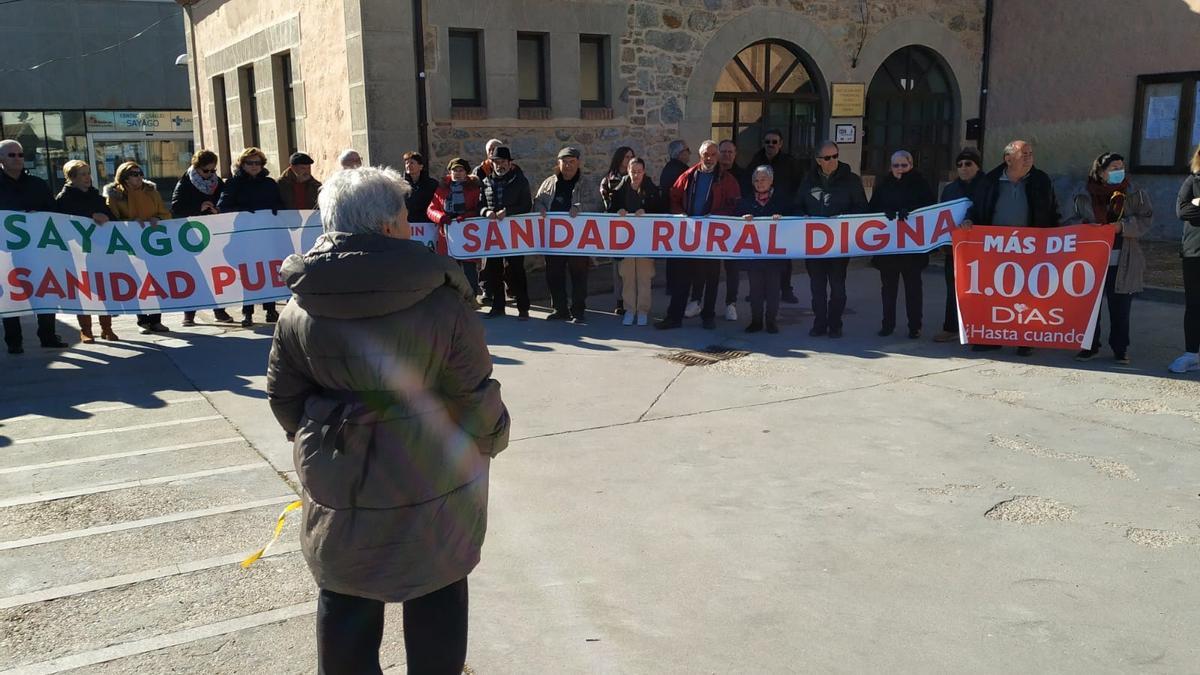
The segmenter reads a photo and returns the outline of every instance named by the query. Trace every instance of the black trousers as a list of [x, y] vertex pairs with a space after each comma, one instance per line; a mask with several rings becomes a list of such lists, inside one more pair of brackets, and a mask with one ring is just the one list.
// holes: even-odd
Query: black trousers
[[743, 270], [749, 270], [756, 261], [733, 259], [724, 259], [723, 264], [725, 275], [725, 305], [737, 303], [740, 287], [740, 277]]
[[668, 259], [668, 266], [673, 261], [680, 265], [673, 277], [674, 283], [670, 290], [670, 302], [667, 313], [667, 319], [682, 320], [690, 297], [693, 280], [700, 282], [702, 290], [702, 319], [715, 319], [715, 308], [720, 281], [721, 261], [717, 259]]
[[[568, 313], [576, 317], [584, 317], [586, 310], [586, 300], [588, 292], [588, 278], [590, 266], [590, 258], [583, 256], [556, 256], [546, 255], [545, 259], [546, 263], [546, 279], [555, 312]], [[570, 280], [570, 300], [569, 305], [567, 285], [568, 275]]]
[[780, 270], [780, 291], [785, 294], [793, 293], [792, 279], [793, 269], [793, 261], [790, 259], [781, 261], [783, 264]]
[[[1116, 266], [1110, 266], [1107, 272], [1104, 289], [1104, 299], [1110, 319], [1109, 344], [1115, 355], [1124, 355], [1130, 343], [1130, 320], [1133, 294], [1119, 294], [1115, 292]], [[1101, 334], [1100, 317], [1098, 313], [1094, 330], [1094, 335], [1092, 343], [1092, 349], [1097, 350], [1101, 348]]]
[[843, 323], [843, 314], [846, 303], [846, 279], [849, 261], [846, 257], [836, 259], [806, 259], [806, 268], [809, 274], [814, 316], [814, 328], [841, 330]]
[[763, 319], [765, 309], [765, 317], [767, 321], [773, 321], [777, 319], [783, 289], [780, 284], [776, 283], [777, 278], [787, 269], [787, 264], [791, 261], [775, 260], [753, 260], [745, 263], [747, 269], [750, 287], [750, 297], [751, 317], [752, 321], [759, 321]]
[[[5, 317], [3, 321], [4, 338], [7, 346], [21, 346], [23, 341], [23, 332], [19, 317]], [[53, 340], [56, 336], [55, 323], [56, 319], [55, 314], [37, 314], [37, 335], [40, 341], [44, 343]]]
[[524, 256], [510, 256], [506, 257], [495, 257], [486, 259], [483, 271], [483, 276], [485, 292], [490, 295], [492, 309], [502, 311], [506, 301], [506, 285], [516, 299], [518, 311], [523, 314], [529, 312], [530, 302], [524, 260]]
[[158, 313], [156, 314], [137, 314], [137, 326], [150, 326], [161, 323], [162, 313]]
[[918, 330], [922, 329], [923, 313], [923, 297], [922, 268], [913, 264], [899, 263], [881, 268], [882, 326], [886, 329], [895, 329], [897, 317], [897, 302], [900, 283], [902, 279], [905, 291], [905, 303], [909, 330]]
[[[245, 316], [252, 316], [254, 313], [254, 304], [244, 305], [242, 309], [242, 314]], [[276, 302], [269, 302], [261, 304], [265, 312], [276, 312]]]
[[1189, 257], [1182, 259], [1185, 300], [1184, 326], [1185, 332], [1185, 352], [1194, 353], [1200, 352], [1200, 257]]
[[[403, 630], [409, 675], [460, 675], [465, 663], [468, 623], [468, 579], [463, 579], [432, 593], [403, 603]], [[374, 675], [383, 673], [379, 662], [379, 649], [382, 643], [385, 602], [341, 594], [324, 589], [319, 592], [317, 614], [318, 670], [319, 675]]]
[[945, 313], [942, 331], [958, 334], [959, 330], [953, 256], [950, 250], [945, 255], [944, 276], [946, 283], [946, 292]]

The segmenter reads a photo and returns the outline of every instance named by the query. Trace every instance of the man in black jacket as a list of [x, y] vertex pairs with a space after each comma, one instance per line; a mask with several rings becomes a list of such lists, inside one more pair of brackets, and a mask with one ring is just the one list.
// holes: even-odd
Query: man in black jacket
[[[482, 217], [501, 219], [532, 212], [532, 194], [528, 180], [519, 167], [513, 164], [511, 152], [507, 146], [497, 146], [488, 157], [492, 167], [491, 173], [484, 178], [480, 204]], [[501, 316], [505, 314], [506, 284], [516, 299], [519, 320], [523, 321], [529, 318], [530, 301], [523, 255], [492, 257], [486, 260], [483, 272], [486, 293], [490, 294], [492, 308], [488, 316]]]
[[[972, 147], [964, 147], [958, 155], [955, 162], [958, 178], [944, 187], [939, 201], [946, 202], [964, 198], [971, 199], [973, 205], [981, 200], [981, 193], [986, 182], [985, 176], [982, 172], [982, 158], [980, 152]], [[937, 342], [951, 342], [959, 340], [959, 331], [952, 247], [948, 246], [945, 249], [944, 277], [947, 285], [944, 322], [942, 332], [933, 338]]]
[[430, 222], [426, 213], [438, 186], [438, 181], [430, 176], [426, 168], [426, 160], [420, 152], [410, 151], [403, 154], [405, 173], [405, 178], [412, 189], [406, 199], [406, 205], [409, 215], [409, 221], [420, 223]]
[[[839, 161], [839, 150], [837, 144], [827, 140], [817, 149], [816, 168], [802, 182], [796, 196], [795, 209], [796, 215], [826, 218], [867, 212], [868, 204], [861, 178], [852, 172], [847, 164]], [[814, 337], [826, 334], [833, 338], [841, 338], [843, 325], [842, 316], [846, 302], [846, 280], [849, 258], [813, 258], [805, 261], [809, 276], [815, 320], [809, 335]]]
[[[1034, 166], [1034, 152], [1031, 144], [1022, 140], [1014, 140], [1004, 148], [1004, 163], [988, 173], [979, 193], [980, 199], [968, 212], [964, 227], [976, 223], [983, 225], [1050, 228], [1060, 226], [1060, 216], [1057, 200], [1050, 176]], [[1001, 346], [976, 344], [972, 346], [973, 351], [999, 350]], [[1021, 346], [1016, 349], [1019, 356], [1030, 356], [1033, 352], [1033, 347]]]
[[[24, 168], [24, 152], [20, 143], [14, 140], [2, 140], [0, 144], [0, 211], [54, 211], [54, 201], [49, 187], [45, 180], [31, 174]], [[55, 314], [38, 313], [37, 318], [37, 334], [42, 346], [46, 348], [64, 348], [68, 346], [55, 332]], [[4, 336], [9, 354], [23, 354], [23, 335], [20, 318], [15, 316], [3, 318]]]

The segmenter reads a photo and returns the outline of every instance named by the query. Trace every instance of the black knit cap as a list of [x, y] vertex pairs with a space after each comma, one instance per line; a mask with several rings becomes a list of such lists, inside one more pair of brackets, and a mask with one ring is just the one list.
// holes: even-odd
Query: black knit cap
[[955, 160], [956, 165], [960, 161], [967, 160], [972, 161], [977, 166], [982, 166], [982, 157], [979, 151], [973, 147], [964, 147], [958, 154]]

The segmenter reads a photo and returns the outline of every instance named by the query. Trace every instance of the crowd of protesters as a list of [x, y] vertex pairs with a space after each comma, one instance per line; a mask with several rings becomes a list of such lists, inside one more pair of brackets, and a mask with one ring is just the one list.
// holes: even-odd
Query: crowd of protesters
[[[584, 177], [582, 152], [568, 145], [558, 153], [553, 171], [537, 183], [515, 162], [511, 148], [498, 138], [488, 141], [478, 165], [457, 157], [436, 174], [419, 152], [404, 153], [404, 176], [411, 188], [406, 200], [409, 220], [444, 227], [456, 220], [550, 213], [677, 214], [752, 218], [798, 216], [827, 218], [880, 212], [894, 219], [931, 204], [967, 197], [973, 202], [963, 223], [1045, 228], [1077, 223], [1113, 224], [1118, 228], [1102, 296], [1109, 313], [1108, 345], [1116, 362], [1129, 363], [1130, 317], [1133, 297], [1142, 290], [1146, 262], [1138, 240], [1149, 230], [1152, 215], [1149, 197], [1126, 176], [1124, 157], [1110, 151], [1099, 156], [1065, 208], [1060, 208], [1050, 177], [1035, 166], [1032, 144], [1017, 140], [1005, 146], [1002, 162], [988, 172], [977, 149], [965, 147], [955, 159], [957, 177], [935, 195], [935, 184], [919, 172], [911, 153], [900, 148], [892, 154], [889, 172], [877, 180], [869, 200], [861, 178], [840, 158], [838, 144], [828, 140], [817, 147], [812, 167], [806, 167], [785, 149], [782, 132], [769, 130], [747, 167], [737, 165], [738, 148], [733, 141], [704, 141], [694, 152], [685, 140], [672, 141], [656, 185], [645, 160], [628, 146], [616, 148], [596, 190]], [[231, 179], [218, 177], [216, 153], [200, 149], [176, 185], [169, 206], [135, 161], [118, 165], [113, 182], [97, 191], [88, 164], [77, 159], [64, 165], [66, 184], [55, 198], [44, 181], [25, 171], [21, 146], [14, 140], [0, 142], [0, 210], [53, 211], [92, 218], [101, 224], [111, 219], [154, 225], [161, 219], [224, 213], [317, 208], [321, 184], [312, 174], [313, 159], [301, 151], [292, 155], [278, 182], [269, 174], [265, 152], [248, 147], [234, 159]], [[698, 259], [672, 257], [665, 264], [668, 305], [654, 327], [671, 330], [698, 316], [704, 329], [715, 329], [719, 308], [727, 321], [736, 321], [742, 273], [749, 280], [747, 333], [779, 331], [779, 304], [800, 302], [792, 286], [792, 260]], [[1182, 260], [1185, 294], [1185, 352], [1169, 366], [1176, 373], [1200, 368], [1200, 154], [1198, 147], [1178, 199], [1177, 216], [1184, 221]], [[930, 253], [878, 255], [870, 261], [880, 274], [880, 337], [891, 336], [897, 328], [899, 291], [903, 285], [907, 336], [918, 340], [924, 328], [923, 275]], [[529, 320], [531, 306], [524, 255], [458, 261], [473, 292], [473, 305], [487, 308], [487, 317], [503, 317], [511, 298], [519, 320]], [[809, 336], [842, 337], [848, 258], [806, 259], [814, 317]], [[590, 257], [546, 255], [543, 262], [552, 305], [547, 320], [587, 323]], [[624, 325], [650, 324], [654, 260], [639, 257], [613, 260], [613, 286]], [[945, 248], [946, 311], [934, 341], [953, 342], [959, 337], [952, 254]], [[38, 315], [38, 337], [44, 347], [61, 348], [67, 345], [55, 332], [54, 314]], [[16, 317], [3, 321], [9, 353], [22, 352], [21, 327]], [[142, 333], [168, 332], [160, 314], [138, 315], [137, 325]], [[361, 154], [349, 148], [337, 157], [342, 170], [361, 168]], [[1093, 344], [1075, 354], [1080, 361], [1100, 355], [1102, 329], [1097, 325]], [[78, 316], [82, 342], [95, 341], [91, 316]], [[115, 341], [111, 317], [100, 316], [100, 338]], [[241, 307], [241, 326], [254, 326], [254, 305]], [[213, 309], [217, 322], [238, 322], [224, 308]], [[278, 319], [275, 303], [263, 303], [267, 323]], [[184, 313], [183, 326], [195, 326], [196, 311]], [[998, 345], [973, 345], [974, 351], [999, 349]], [[1018, 347], [1018, 355], [1031, 355], [1031, 347]], [[446, 253], [444, 236], [436, 250]]]

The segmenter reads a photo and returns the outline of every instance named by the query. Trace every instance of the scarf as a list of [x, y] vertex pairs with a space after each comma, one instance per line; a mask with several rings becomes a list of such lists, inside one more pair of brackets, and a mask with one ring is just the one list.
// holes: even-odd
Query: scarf
[[1126, 197], [1129, 187], [1128, 179], [1117, 185], [1101, 184], [1089, 178], [1087, 185], [1087, 190], [1090, 196], [1093, 210], [1093, 215], [1097, 223], [1102, 224], [1119, 221], [1124, 215]]
[[188, 167], [187, 174], [189, 179], [195, 188], [203, 194], [209, 196], [213, 195], [217, 188], [219, 179], [215, 171], [206, 179], [196, 171], [194, 167]]
[[766, 206], [770, 201], [773, 194], [773, 187], [766, 192], [756, 192], [755, 197], [756, 201], [760, 207]]
[[466, 212], [465, 197], [464, 187], [465, 183], [451, 181], [449, 188], [450, 198], [449, 211], [455, 214], [462, 214]]

